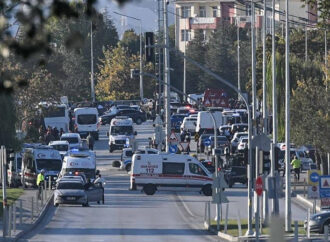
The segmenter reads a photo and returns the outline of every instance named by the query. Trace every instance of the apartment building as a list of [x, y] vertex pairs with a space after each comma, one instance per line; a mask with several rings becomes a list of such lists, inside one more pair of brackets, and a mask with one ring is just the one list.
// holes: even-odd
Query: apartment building
[[[176, 14], [175, 21], [175, 33], [176, 39], [175, 43], [177, 48], [184, 52], [188, 42], [193, 39], [197, 31], [203, 34], [204, 40], [207, 41], [214, 30], [218, 27], [221, 22], [226, 22], [232, 24], [237, 24], [241, 27], [250, 26], [251, 18], [251, 0], [241, 0], [237, 1], [233, 0], [176, 0], [175, 3]], [[291, 17], [292, 20], [296, 20], [301, 22], [301, 18], [307, 19], [309, 23], [317, 23], [317, 10], [307, 5], [303, 7], [301, 0], [290, 0], [289, 5]], [[255, 28], [262, 28], [263, 16], [262, 3], [259, 0], [256, 9]], [[285, 11], [285, 0], [276, 0], [275, 5], [275, 9], [281, 11]], [[277, 25], [281, 24], [284, 18], [281, 14], [277, 13], [275, 18], [277, 22]], [[271, 31], [270, 26], [271, 18], [270, 13], [267, 16], [267, 30]], [[267, 0], [268, 6], [271, 6], [271, 0]]]

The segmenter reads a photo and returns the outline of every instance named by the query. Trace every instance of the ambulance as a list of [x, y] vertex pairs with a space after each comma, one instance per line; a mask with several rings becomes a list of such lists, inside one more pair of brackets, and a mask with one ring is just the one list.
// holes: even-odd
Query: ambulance
[[8, 182], [9, 187], [19, 187], [21, 184], [21, 171], [22, 157], [22, 153], [20, 152], [13, 152], [9, 154], [9, 164], [7, 172], [7, 176]]
[[213, 184], [212, 174], [196, 159], [188, 155], [176, 154], [134, 154], [132, 160], [132, 172], [130, 178], [131, 188], [141, 188], [144, 193], [148, 195], [153, 195], [158, 190], [183, 191], [200, 191], [207, 196], [212, 196], [212, 182]]
[[68, 155], [64, 157], [60, 177], [62, 177], [68, 174], [75, 174], [76, 172], [80, 173], [84, 173], [87, 178], [94, 179], [96, 174], [96, 157], [94, 152], [88, 150], [84, 151], [78, 150], [70, 150], [69, 154]]
[[61, 170], [62, 164], [62, 159], [60, 153], [56, 150], [49, 146], [37, 144], [33, 144], [28, 147], [24, 149], [24, 153], [22, 159], [22, 164], [21, 169], [22, 173], [21, 180], [23, 187], [32, 187], [36, 186], [37, 175], [44, 169], [45, 171], [45, 179], [47, 183], [50, 177], [52, 184], [55, 184], [58, 174]]
[[125, 116], [116, 116], [118, 117], [112, 119], [110, 125], [109, 132], [107, 132], [107, 136], [109, 137], [109, 152], [111, 153], [115, 150], [121, 150], [124, 148], [133, 147], [135, 142], [135, 137], [137, 133], [134, 129], [133, 125], [133, 121], [132, 119]]

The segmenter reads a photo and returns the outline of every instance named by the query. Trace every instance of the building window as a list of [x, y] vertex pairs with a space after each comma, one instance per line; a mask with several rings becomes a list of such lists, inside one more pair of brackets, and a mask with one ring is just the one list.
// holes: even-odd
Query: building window
[[191, 17], [191, 6], [182, 6], [181, 9], [181, 17], [183, 18], [187, 18]]
[[190, 41], [191, 39], [191, 30], [186, 30], [182, 29], [181, 32], [181, 41]]
[[248, 3], [246, 3], [245, 7], [246, 5], [246, 16], [251, 16], [252, 14], [251, 5], [248, 1]]
[[200, 31], [199, 29], [199, 33], [201, 36], [203, 41], [206, 41], [206, 30], [201, 29]]
[[212, 13], [213, 17], [218, 17], [218, 7], [217, 6], [213, 6], [212, 9]]
[[200, 6], [199, 9], [199, 17], [206, 17], [206, 7], [204, 6]]

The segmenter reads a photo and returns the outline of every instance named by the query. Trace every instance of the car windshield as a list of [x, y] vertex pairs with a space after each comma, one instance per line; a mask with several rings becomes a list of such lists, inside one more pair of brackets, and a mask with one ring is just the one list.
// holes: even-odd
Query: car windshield
[[97, 121], [96, 115], [94, 114], [80, 114], [82, 115], [78, 115], [78, 119], [77, 120], [78, 124], [82, 125], [95, 124]]
[[242, 139], [241, 140], [242, 143], [247, 143], [248, 141], [248, 139], [246, 138]]
[[76, 137], [62, 137], [61, 140], [67, 141], [71, 144], [79, 143], [78, 142], [78, 138]]
[[22, 160], [22, 158], [20, 157], [18, 158], [17, 159], [17, 169], [20, 170], [21, 170]]
[[[229, 140], [224, 136], [217, 136], [217, 142], [222, 141], [222, 142], [226, 142]], [[214, 139], [214, 136], [211, 136], [211, 140], [213, 143]]]
[[57, 187], [57, 189], [67, 189], [80, 190], [84, 190], [84, 187], [82, 183], [74, 182], [70, 183], [72, 182], [61, 182], [63, 183], [59, 183]]
[[112, 126], [111, 129], [111, 135], [132, 135], [133, 133], [133, 127], [131, 126]]
[[51, 106], [47, 108], [42, 108], [42, 112], [44, 117], [47, 118], [64, 117], [65, 117], [65, 107], [61, 107]]
[[38, 170], [40, 170], [44, 169], [48, 171], [60, 171], [62, 167], [62, 161], [57, 159], [36, 159], [37, 165]]
[[52, 145], [53, 148], [59, 151], [68, 151], [68, 145], [64, 144], [60, 144], [58, 145]]

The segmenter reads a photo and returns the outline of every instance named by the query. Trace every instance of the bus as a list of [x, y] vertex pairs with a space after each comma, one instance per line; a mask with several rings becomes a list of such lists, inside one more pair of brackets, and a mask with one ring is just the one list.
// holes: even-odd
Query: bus
[[51, 104], [49, 105], [42, 105], [41, 108], [41, 113], [43, 118], [44, 124], [46, 128], [49, 126], [53, 128], [55, 127], [59, 130], [62, 128], [64, 132], [69, 132], [69, 122], [70, 124], [69, 112], [68, 107], [64, 104]]

